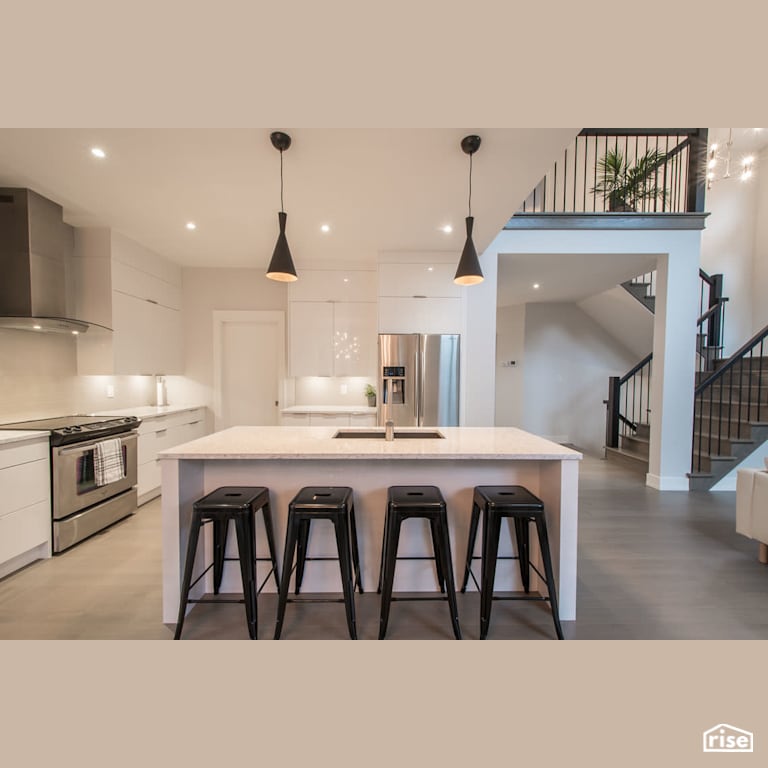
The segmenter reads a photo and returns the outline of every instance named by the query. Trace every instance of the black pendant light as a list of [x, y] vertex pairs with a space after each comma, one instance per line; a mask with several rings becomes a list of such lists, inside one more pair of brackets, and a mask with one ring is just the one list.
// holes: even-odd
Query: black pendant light
[[466, 239], [454, 279], [455, 283], [461, 285], [473, 285], [482, 282], [484, 278], [481, 270], [477, 253], [472, 239], [473, 219], [471, 215], [471, 189], [472, 167], [472, 155], [479, 149], [481, 142], [481, 137], [474, 135], [470, 135], [463, 138], [461, 142], [461, 149], [470, 156], [469, 187], [469, 196], [468, 215], [465, 220], [466, 224]]
[[266, 275], [270, 279], [282, 282], [291, 282], [297, 280], [297, 275], [285, 233], [287, 215], [283, 209], [283, 176], [282, 157], [283, 151], [289, 149], [292, 140], [288, 134], [281, 132], [272, 132], [270, 138], [273, 146], [280, 151], [280, 175], [281, 209], [278, 215], [279, 221], [279, 234]]

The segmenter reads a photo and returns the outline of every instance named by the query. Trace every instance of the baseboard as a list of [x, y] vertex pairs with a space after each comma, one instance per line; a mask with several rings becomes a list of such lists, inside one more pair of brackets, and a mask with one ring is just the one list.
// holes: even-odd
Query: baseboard
[[660, 476], [650, 473], [646, 473], [646, 485], [661, 491], [689, 491], [689, 481], [687, 477], [671, 476]]

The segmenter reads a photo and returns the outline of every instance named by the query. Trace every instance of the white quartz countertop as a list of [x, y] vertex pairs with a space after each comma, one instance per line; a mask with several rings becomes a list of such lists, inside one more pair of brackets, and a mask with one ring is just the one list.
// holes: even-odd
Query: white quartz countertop
[[47, 431], [33, 430], [0, 430], [0, 445], [6, 444], [39, 438], [48, 438], [51, 433]]
[[101, 411], [92, 413], [89, 415], [100, 416], [136, 416], [142, 419], [150, 419], [160, 417], [164, 415], [193, 410], [203, 407], [202, 405], [191, 405], [146, 406]]
[[[451, 460], [462, 459], [580, 460], [583, 454], [516, 428], [446, 427], [434, 428], [444, 435], [445, 439], [413, 438], [402, 438], [391, 441], [376, 438], [362, 439], [358, 438], [336, 439], [332, 438], [340, 427], [242, 427], [230, 428], [160, 452], [157, 457], [171, 459], [425, 459]], [[383, 428], [359, 428], [344, 431], [383, 432]], [[403, 431], [420, 431], [416, 428], [397, 428]]]
[[339, 406], [317, 405], [298, 405], [282, 409], [280, 413], [292, 413], [345, 414], [349, 413], [360, 414], [377, 414], [377, 408], [365, 406]]

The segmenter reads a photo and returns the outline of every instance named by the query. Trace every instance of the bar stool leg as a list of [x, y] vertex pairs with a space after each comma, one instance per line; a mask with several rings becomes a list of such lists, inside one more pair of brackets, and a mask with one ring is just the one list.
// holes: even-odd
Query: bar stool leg
[[296, 561], [295, 593], [297, 596], [300, 592], [300, 589], [303, 578], [306, 559], [310, 526], [311, 521], [308, 519], [300, 521], [298, 535], [298, 543]]
[[444, 510], [436, 522], [436, 530], [438, 545], [435, 555], [442, 559], [442, 569], [445, 579], [447, 596], [454, 634], [457, 640], [461, 640], [461, 634], [455, 590], [450, 542], [446, 514]]
[[248, 513], [240, 514], [235, 517], [235, 528], [237, 537], [241, 574], [243, 585], [244, 598], [249, 635], [251, 639], [257, 639], [257, 616], [256, 589], [253, 562], [253, 527], [247, 516], [253, 514], [251, 509]]
[[354, 568], [355, 582], [360, 593], [363, 594], [363, 589], [360, 570], [360, 562], [355, 516], [354, 503], [351, 503], [349, 509], [349, 518], [352, 560]]
[[480, 629], [480, 639], [486, 639], [489, 627], [496, 569], [500, 529], [500, 516], [493, 510], [486, 507], [484, 518], [484, 530], [483, 567], [481, 585], [481, 606]]
[[388, 622], [393, 586], [401, 523], [401, 517], [387, 510], [387, 519], [392, 515], [393, 519], [387, 521], [386, 527], [387, 531], [385, 541], [385, 553], [383, 563], [383, 582], [381, 590], [381, 606], [379, 636], [380, 640], [385, 638]]
[[213, 522], [213, 538], [214, 540], [213, 553], [214, 564], [213, 573], [214, 594], [219, 594], [221, 584], [223, 576], [223, 571], [226, 553], [226, 542], [228, 530], [228, 519], [215, 519]]
[[559, 618], [559, 610], [557, 601], [555, 581], [551, 560], [546, 523], [542, 514], [536, 516], [535, 520], [539, 539], [539, 543], [546, 577], [549, 600], [556, 632], [558, 639], [563, 640], [564, 638]]
[[287, 600], [289, 585], [297, 539], [297, 526], [295, 522], [295, 514], [293, 510], [289, 510], [288, 522], [286, 533], [286, 540], [283, 558], [283, 570], [280, 582], [280, 587], [274, 639], [276, 640], [280, 639]]
[[441, 543], [441, 535], [439, 531], [439, 525], [438, 521], [434, 519], [430, 519], [429, 523], [430, 527], [433, 549], [435, 556], [434, 560], [437, 580], [438, 585], [441, 593], [445, 593], [445, 578], [442, 559], [438, 554]]
[[529, 517], [514, 516], [514, 522], [520, 569], [522, 583], [525, 593], [529, 593], [530, 587], [530, 559], [529, 536]]
[[390, 519], [389, 512], [385, 516], [385, 520], [382, 541], [379, 578], [377, 588], [377, 593], [381, 595], [384, 573], [385, 569], [387, 541], [389, 533]]
[[277, 562], [275, 541], [270, 502], [268, 501], [262, 506], [262, 511], [265, 529], [273, 572], [276, 588], [279, 592], [280, 587], [279, 576], [279, 571]]
[[463, 579], [460, 592], [465, 593], [468, 584], [473, 556], [480, 514], [480, 509], [477, 504], [473, 501], [468, 540], [466, 562]]
[[334, 523], [342, 584], [348, 628], [351, 639], [357, 640], [355, 609], [354, 602], [354, 590], [353, 571], [350, 560], [351, 551], [348, 527], [348, 521], [345, 517], [340, 520], [338, 518], [334, 519]]
[[190, 527], [184, 573], [181, 586], [179, 613], [176, 626], [174, 638], [176, 640], [180, 639], [185, 616], [187, 603], [193, 571], [195, 557], [198, 543], [201, 524], [200, 519], [193, 512], [193, 516]]

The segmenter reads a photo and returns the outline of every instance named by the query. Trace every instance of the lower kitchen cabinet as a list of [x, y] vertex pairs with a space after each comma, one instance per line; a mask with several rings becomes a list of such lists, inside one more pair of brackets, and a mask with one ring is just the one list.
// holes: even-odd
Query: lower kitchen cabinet
[[138, 505], [143, 504], [160, 495], [161, 473], [160, 463], [157, 457], [158, 452], [204, 436], [206, 432], [204, 407], [152, 417], [143, 417], [138, 430]]
[[376, 426], [376, 413], [357, 413], [345, 411], [347, 412], [293, 412], [281, 414], [281, 426]]
[[50, 449], [48, 435], [25, 441], [20, 441], [0, 446], [0, 578], [38, 559], [51, 556]]

